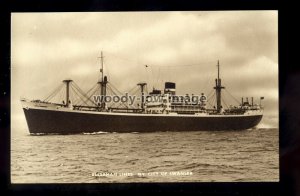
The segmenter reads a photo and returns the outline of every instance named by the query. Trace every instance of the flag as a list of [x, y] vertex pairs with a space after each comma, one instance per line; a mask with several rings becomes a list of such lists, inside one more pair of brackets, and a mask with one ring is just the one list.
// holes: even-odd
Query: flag
[[265, 98], [263, 97], [259, 98], [262, 100]]

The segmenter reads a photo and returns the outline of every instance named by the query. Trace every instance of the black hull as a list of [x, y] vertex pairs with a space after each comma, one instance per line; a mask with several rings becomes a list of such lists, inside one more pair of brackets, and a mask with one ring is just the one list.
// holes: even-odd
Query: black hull
[[254, 127], [261, 121], [263, 115], [247, 116], [221, 116], [217, 117], [213, 116], [205, 117], [197, 116], [199, 117], [169, 116], [129, 115], [112, 115], [101, 113], [93, 114], [95, 113], [70, 112], [54, 110], [49, 110], [35, 109], [29, 108], [31, 109], [23, 109], [24, 111], [30, 133], [43, 133], [47, 134], [51, 133], [62, 134], [88, 133], [99, 132], [146, 132], [169, 131], [196, 131], [231, 130], [242, 130]]

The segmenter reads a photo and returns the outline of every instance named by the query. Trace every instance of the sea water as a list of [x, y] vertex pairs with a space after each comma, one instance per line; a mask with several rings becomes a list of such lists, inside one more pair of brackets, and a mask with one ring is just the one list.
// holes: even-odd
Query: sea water
[[122, 182], [241, 182], [264, 181], [279, 181], [279, 155], [278, 128], [266, 128], [235, 131], [164, 132], [144, 133], [137, 132], [131, 133], [109, 133], [101, 132], [89, 134], [63, 135], [46, 135], [34, 136], [29, 134], [28, 130], [25, 128], [12, 134], [11, 139], [11, 183], [99, 183]]

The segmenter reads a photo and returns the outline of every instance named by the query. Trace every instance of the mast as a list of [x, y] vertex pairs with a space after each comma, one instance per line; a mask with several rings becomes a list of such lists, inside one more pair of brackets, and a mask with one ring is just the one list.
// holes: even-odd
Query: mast
[[219, 59], [218, 61], [218, 65], [217, 63], [218, 70], [218, 74], [217, 79], [215, 79], [216, 86], [214, 88], [216, 91], [216, 96], [217, 112], [220, 113], [221, 111], [222, 106], [221, 103], [221, 90], [225, 88], [225, 86], [224, 88], [221, 84], [220, 73], [220, 68]]
[[[104, 65], [103, 61], [104, 59], [103, 53], [101, 50], [101, 56], [99, 57], [101, 60], [101, 66], [100, 71], [101, 75], [98, 83], [100, 87], [100, 95], [103, 97], [107, 96], [106, 95], [106, 88], [107, 82], [108, 84], [107, 78], [108, 77], [104, 76], [104, 68], [103, 64]], [[103, 100], [101, 104], [101, 108], [105, 108], [105, 102], [104, 100], [106, 99], [101, 99]]]
[[218, 61], [218, 65], [217, 63], [218, 71], [218, 81], [220, 79], [219, 76], [220, 70], [219, 59]]
[[66, 85], [66, 102], [65, 106], [68, 107], [69, 107], [70, 102], [69, 97], [69, 86], [72, 81], [73, 80], [63, 80], [63, 81]]
[[139, 83], [136, 85], [140, 86], [141, 90], [141, 97], [142, 95], [141, 100], [141, 108], [143, 112], [144, 110], [144, 101], [145, 103], [144, 98], [144, 87], [148, 84], [146, 83]]
[[103, 74], [104, 73], [103, 70], [103, 60], [104, 56], [103, 58], [103, 53], [101, 50], [101, 54], [100, 57], [97, 57], [101, 59], [100, 63], [101, 61], [100, 75], [99, 82], [98, 82], [100, 89], [100, 95], [101, 95], [105, 94], [103, 92], [103, 88], [102, 84], [104, 80], [103, 77], [104, 77]]
[[101, 71], [100, 69], [101, 75], [101, 80], [103, 83], [103, 74], [104, 72], [103, 67], [104, 69], [103, 64], [103, 60], [104, 56], [103, 58], [103, 53], [101, 50], [101, 58], [100, 56], [101, 60]]

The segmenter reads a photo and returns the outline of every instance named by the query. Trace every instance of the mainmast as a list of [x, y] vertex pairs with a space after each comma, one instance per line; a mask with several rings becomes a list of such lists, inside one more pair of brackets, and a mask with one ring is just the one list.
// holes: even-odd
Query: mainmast
[[216, 85], [214, 88], [216, 91], [216, 96], [217, 112], [220, 113], [221, 111], [222, 106], [221, 103], [221, 90], [225, 88], [225, 86], [224, 88], [221, 84], [220, 73], [220, 68], [219, 59], [218, 61], [218, 65], [217, 63], [218, 71], [218, 77], [219, 78], [215, 79]]
[[101, 80], [103, 83], [103, 72], [104, 74], [103, 65], [103, 60], [104, 56], [103, 58], [103, 53], [101, 50], [101, 57], [100, 55], [101, 61], [101, 70], [100, 68], [101, 76]]

